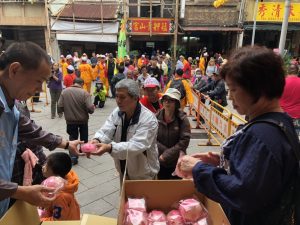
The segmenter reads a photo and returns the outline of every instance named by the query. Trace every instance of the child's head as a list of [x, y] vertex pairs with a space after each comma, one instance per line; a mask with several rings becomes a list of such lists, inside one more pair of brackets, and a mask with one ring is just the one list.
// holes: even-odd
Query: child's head
[[52, 176], [59, 176], [63, 178], [69, 173], [72, 167], [72, 162], [70, 157], [68, 154], [60, 152], [55, 152], [57, 153], [53, 153], [48, 156], [45, 164], [43, 167], [43, 174], [46, 178]]

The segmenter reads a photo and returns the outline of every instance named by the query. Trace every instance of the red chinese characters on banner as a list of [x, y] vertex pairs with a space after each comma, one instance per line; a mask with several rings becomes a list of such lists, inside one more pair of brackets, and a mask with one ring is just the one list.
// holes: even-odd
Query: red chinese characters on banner
[[152, 19], [152, 23], [151, 24], [150, 19], [145, 19], [131, 18], [132, 26], [132, 31], [130, 32], [137, 33], [149, 33], [150, 31], [150, 27], [152, 28], [151, 32], [154, 33], [170, 33], [170, 26], [171, 20], [169, 19]]

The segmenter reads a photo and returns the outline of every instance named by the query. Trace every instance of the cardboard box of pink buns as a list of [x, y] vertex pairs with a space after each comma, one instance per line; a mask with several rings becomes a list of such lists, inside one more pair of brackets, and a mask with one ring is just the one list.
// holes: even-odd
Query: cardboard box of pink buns
[[120, 206], [118, 220], [118, 225], [187, 225], [230, 225], [230, 224], [220, 205], [197, 192], [192, 181], [190, 180], [172, 180], [168, 181], [156, 180], [150, 181], [125, 181], [121, 194]]

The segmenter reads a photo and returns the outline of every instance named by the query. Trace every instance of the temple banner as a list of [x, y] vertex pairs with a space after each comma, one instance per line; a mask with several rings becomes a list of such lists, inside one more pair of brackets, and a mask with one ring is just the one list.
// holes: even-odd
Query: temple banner
[[127, 21], [127, 25], [126, 29], [127, 33], [133, 33], [148, 34], [152, 33], [153, 34], [173, 34], [175, 29], [174, 21], [173, 19], [159, 18], [152, 18], [150, 21], [150, 18], [129, 18]]
[[[283, 2], [259, 2], [258, 5], [258, 9], [257, 14], [256, 21], [271, 22], [282, 22], [283, 20], [285, 8], [285, 3]], [[300, 22], [300, 3], [291, 3], [291, 7], [289, 15], [289, 22]]]

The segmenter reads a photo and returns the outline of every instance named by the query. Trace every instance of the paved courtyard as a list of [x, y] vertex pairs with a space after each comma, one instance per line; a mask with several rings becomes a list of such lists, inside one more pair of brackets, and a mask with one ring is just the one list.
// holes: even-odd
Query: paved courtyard
[[[80, 179], [79, 191], [75, 194], [80, 205], [81, 213], [85, 213], [99, 215], [108, 217], [117, 218], [119, 202], [119, 179], [117, 171], [115, 170], [114, 163], [110, 155], [106, 154], [100, 157], [98, 156], [94, 156], [90, 159], [80, 156], [78, 165], [75, 165], [73, 168], [77, 173]], [[36, 122], [38, 124], [42, 126], [44, 130], [63, 136], [64, 138], [68, 138], [66, 131], [66, 126], [64, 118], [59, 118], [51, 119], [50, 112], [50, 105], [45, 104], [46, 100], [42, 98], [42, 102], [34, 104], [34, 110], [39, 112], [32, 112], [31, 116]], [[94, 114], [90, 115], [89, 126], [89, 138], [92, 139], [95, 133], [102, 125], [108, 116], [116, 106], [114, 99], [107, 99], [104, 109], [96, 109]], [[218, 151], [219, 147], [198, 147], [199, 140], [195, 139], [192, 139], [189, 146], [188, 151], [189, 155], [194, 152], [213, 150]], [[191, 132], [200, 134], [193, 135], [196, 137], [203, 136], [204, 130], [193, 130]], [[192, 126], [194, 126], [195, 122], [191, 121]], [[46, 149], [47, 154], [50, 152]], [[32, 107], [28, 105], [30, 109]]]

